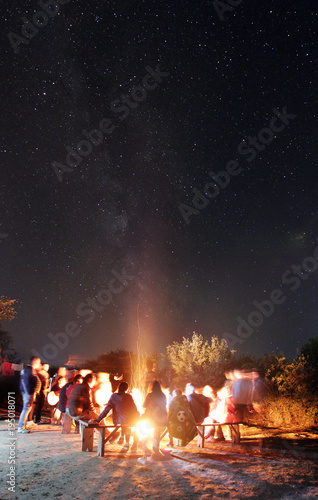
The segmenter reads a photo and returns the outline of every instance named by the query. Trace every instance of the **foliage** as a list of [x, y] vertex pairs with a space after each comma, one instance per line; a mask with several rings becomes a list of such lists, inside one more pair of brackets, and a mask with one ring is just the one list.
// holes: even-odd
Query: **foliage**
[[229, 361], [228, 368], [229, 370], [240, 369], [242, 369], [251, 370], [257, 366], [257, 360], [255, 356], [251, 354], [247, 353], [243, 353], [239, 354], [235, 354], [230, 362]]
[[283, 396], [275, 396], [267, 399], [260, 404], [257, 405], [255, 409], [257, 410], [256, 419], [257, 425], [263, 425], [266, 427], [299, 428], [312, 427], [318, 424], [318, 398], [309, 400], [305, 398], [299, 399]]
[[192, 338], [188, 339], [184, 337], [181, 343], [175, 342], [167, 347], [167, 357], [176, 376], [176, 381], [181, 384], [192, 383], [197, 387], [209, 384], [215, 387], [219, 387], [223, 384], [224, 378], [224, 374], [230, 361], [234, 355], [234, 351], [230, 351], [227, 343], [224, 339], [220, 340], [216, 337], [211, 337], [211, 343], [204, 339], [202, 335], [197, 334], [194, 332]]
[[314, 338], [310, 338], [307, 343], [302, 346], [301, 350], [301, 354], [305, 356], [310, 365], [315, 369], [316, 373], [316, 378], [318, 378], [318, 337]]
[[0, 299], [0, 323], [4, 321], [11, 321], [16, 315], [17, 314], [13, 306], [16, 301], [16, 299], [9, 299], [5, 296], [1, 296]]
[[5, 296], [1, 296], [0, 299], [0, 357], [0, 361], [4, 359], [8, 361], [9, 357], [11, 361], [18, 361], [19, 359], [15, 350], [11, 347], [12, 341], [11, 333], [2, 329], [1, 326], [1, 322], [6, 321], [11, 321], [17, 314], [13, 306], [15, 305], [16, 299], [9, 299]]
[[0, 329], [0, 355], [7, 357], [9, 355], [9, 351], [11, 351], [10, 346], [11, 348], [12, 340], [11, 333], [7, 331]]
[[279, 359], [284, 358], [284, 354], [282, 352], [275, 354], [271, 353], [267, 353], [263, 354], [260, 358], [258, 358], [256, 362], [256, 366], [261, 376], [265, 377], [264, 376], [269, 374], [269, 370], [272, 369], [271, 373], [274, 374], [275, 370], [274, 366], [275, 367], [278, 362], [279, 365]]
[[313, 368], [304, 355], [300, 355], [297, 359], [291, 362], [281, 355], [281, 357], [275, 356], [272, 364], [267, 370], [266, 375], [271, 381], [273, 383], [279, 394], [296, 399], [301, 399], [304, 397], [311, 397], [314, 385], [315, 373]]

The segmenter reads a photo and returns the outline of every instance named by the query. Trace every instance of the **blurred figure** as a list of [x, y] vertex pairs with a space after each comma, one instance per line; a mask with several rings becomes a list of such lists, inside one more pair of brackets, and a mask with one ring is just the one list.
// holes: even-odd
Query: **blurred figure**
[[[67, 375], [67, 379], [68, 381], [64, 384], [60, 390], [59, 395], [58, 408], [62, 415], [61, 414], [62, 420], [62, 431], [60, 432], [64, 433], [64, 429], [66, 420], [65, 419], [65, 413], [66, 409], [67, 397], [66, 393], [68, 388], [73, 385], [74, 379], [78, 372], [75, 370], [70, 370]], [[76, 380], [82, 380], [81, 376]]]
[[[206, 423], [216, 423], [217, 421], [222, 422], [215, 419], [215, 413], [221, 400], [220, 396], [222, 392], [218, 391], [216, 393], [211, 388], [210, 397], [212, 398], [212, 402], [210, 406], [210, 410], [209, 421]], [[211, 426], [206, 428], [207, 433], [205, 437], [207, 441], [211, 442], [216, 441], [221, 441], [225, 440], [222, 428], [221, 426]], [[223, 423], [223, 418], [222, 421]]]
[[[217, 397], [213, 404], [213, 408], [211, 412], [212, 422], [215, 423], [219, 422], [222, 423], [233, 423], [238, 421], [235, 411], [235, 408], [232, 400], [230, 388], [225, 386], [218, 391], [217, 392]], [[212, 426], [211, 430], [206, 436], [208, 441], [225, 441], [225, 439], [222, 428], [221, 426]]]
[[[65, 413], [67, 399], [66, 392], [69, 387], [73, 384], [74, 379], [77, 374], [77, 372], [72, 370], [72, 371], [68, 373], [68, 380], [59, 391], [59, 398], [58, 407], [62, 414]], [[82, 380], [82, 376], [78, 377]]]
[[51, 390], [48, 394], [47, 400], [51, 408], [50, 412], [51, 418], [51, 424], [61, 425], [62, 415], [58, 407], [59, 403], [59, 398], [62, 387], [65, 385], [66, 381], [65, 377], [60, 376], [57, 378], [55, 378], [55, 382], [52, 385]]
[[83, 379], [81, 374], [77, 374], [74, 378], [74, 379], [70, 384], [66, 384], [69, 386], [66, 388], [65, 401], [65, 412], [69, 404], [69, 399], [71, 394], [77, 385], [79, 385], [83, 383]]
[[94, 386], [95, 382], [95, 377], [92, 373], [88, 373], [83, 379], [83, 383], [75, 386], [71, 393], [69, 397], [68, 404], [68, 408], [65, 409], [69, 416], [75, 420], [86, 420], [95, 419], [98, 415], [93, 404], [91, 390]]
[[52, 387], [56, 384], [57, 380], [62, 377], [62, 378], [67, 380], [68, 378], [68, 369], [64, 367], [59, 367], [57, 370], [57, 371], [50, 380], [49, 391], [52, 391]]
[[[68, 404], [69, 398], [72, 392], [77, 385], [82, 384], [83, 380], [82, 376], [80, 374], [76, 374], [73, 380], [63, 386], [60, 393], [59, 408], [63, 415], [62, 427], [61, 432], [64, 433], [69, 433], [71, 430], [71, 423], [67, 420], [71, 418], [66, 412], [67, 407], [68, 409]], [[75, 433], [79, 433], [79, 425], [78, 421], [75, 421]]]
[[196, 424], [201, 424], [210, 413], [210, 403], [212, 402], [212, 398], [204, 396], [203, 394], [197, 394], [195, 391], [195, 387], [191, 384], [187, 384], [185, 392], [189, 403], [190, 404], [190, 408], [194, 417]]
[[23, 400], [23, 407], [20, 416], [18, 424], [18, 433], [28, 433], [29, 431], [26, 425], [28, 418], [29, 413], [31, 410], [31, 406], [33, 403], [34, 395], [38, 381], [36, 374], [37, 370], [41, 367], [41, 361], [39, 357], [33, 356], [30, 360], [30, 365], [26, 366], [21, 372], [20, 377], [20, 390], [22, 394]]
[[110, 374], [105, 372], [98, 372], [96, 375], [96, 382], [92, 391], [92, 398], [95, 408], [99, 407], [99, 413], [104, 408], [113, 393], [112, 386], [110, 379]]
[[[152, 382], [151, 391], [147, 395], [143, 405], [145, 412], [143, 416], [151, 424], [154, 429], [153, 448], [154, 453], [152, 457], [157, 460], [163, 457], [159, 450], [160, 438], [162, 428], [166, 427], [167, 423], [167, 409], [166, 407], [167, 403], [165, 394], [162, 391], [160, 383], [156, 380]], [[146, 445], [147, 437], [142, 438], [142, 445], [143, 457], [138, 459], [138, 462], [144, 465], [147, 460], [147, 450]]]
[[243, 370], [234, 370], [234, 375], [235, 379], [233, 383], [232, 392], [232, 400], [233, 402], [240, 421], [246, 421], [249, 415], [249, 408], [253, 409], [252, 408], [253, 402], [253, 383], [252, 374]]
[[253, 386], [252, 395], [253, 407], [259, 403], [263, 402], [270, 394], [271, 392], [264, 378], [260, 376], [260, 373], [254, 368], [251, 373]]
[[151, 384], [155, 381], [156, 377], [156, 374], [154, 370], [154, 365], [153, 361], [149, 358], [147, 358], [146, 363], [145, 383], [145, 384], [144, 388], [146, 393], [148, 392], [150, 385]]
[[41, 423], [41, 415], [44, 404], [49, 387], [49, 375], [48, 371], [50, 366], [46, 363], [41, 365], [37, 372], [41, 384], [39, 392], [36, 399], [35, 408], [33, 419], [35, 423]]
[[36, 385], [35, 390], [33, 396], [33, 400], [31, 404], [31, 409], [28, 415], [28, 420], [27, 424], [31, 426], [36, 424], [33, 419], [35, 412], [38, 398], [41, 391], [41, 380], [39, 376], [39, 371], [41, 368], [41, 362], [40, 365], [35, 369], [34, 374], [36, 378]]

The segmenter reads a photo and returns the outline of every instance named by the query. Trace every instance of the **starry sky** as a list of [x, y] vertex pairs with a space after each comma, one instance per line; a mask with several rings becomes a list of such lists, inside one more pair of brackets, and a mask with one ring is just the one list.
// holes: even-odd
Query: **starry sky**
[[47, 1], [3, 0], [0, 7], [2, 28], [1, 90], [0, 294], [17, 299], [18, 318], [5, 326], [12, 332], [16, 350], [27, 358], [36, 350], [52, 364], [65, 362], [70, 354], [91, 358], [117, 348], [135, 350], [139, 333], [144, 350], [163, 352], [168, 344], [198, 332], [208, 339], [215, 335], [229, 340], [238, 353], [284, 352], [290, 358], [311, 337], [317, 336], [318, 245], [317, 94], [317, 2], [235, 0], [220, 2], [205, 0], [164, 1], [160, 0], [59, 1], [59, 8]]

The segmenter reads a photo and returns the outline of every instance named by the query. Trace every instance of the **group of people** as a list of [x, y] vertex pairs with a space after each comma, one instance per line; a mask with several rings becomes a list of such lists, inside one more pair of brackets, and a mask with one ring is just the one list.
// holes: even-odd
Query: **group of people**
[[[142, 464], [146, 463], [148, 455], [155, 459], [161, 457], [160, 446], [160, 437], [163, 430], [167, 427], [170, 439], [169, 445], [174, 446], [174, 438], [178, 440], [179, 445], [184, 446], [197, 435], [197, 425], [204, 423], [231, 423], [241, 421], [245, 410], [252, 401], [258, 373], [247, 374], [238, 371], [227, 373], [225, 386], [215, 394], [210, 387], [208, 394], [198, 394], [192, 384], [187, 384], [184, 395], [180, 389], [175, 389], [167, 399], [158, 380], [153, 380], [150, 384], [150, 389], [143, 403], [143, 412], [141, 416], [132, 396], [128, 391], [128, 383], [122, 380], [116, 392], [112, 393], [103, 410], [94, 404], [92, 392], [96, 382], [96, 377], [92, 372], [83, 377], [75, 371], [68, 381], [58, 372], [52, 384], [51, 391], [57, 398], [55, 405], [51, 404], [54, 415], [54, 409], [59, 410], [60, 418], [63, 418], [62, 433], [65, 422], [73, 420], [75, 424], [75, 432], [79, 432], [78, 420], [82, 420], [100, 425], [111, 411], [114, 425], [122, 427], [118, 443], [123, 444], [126, 451], [130, 447], [131, 430], [134, 428], [132, 450], [137, 450], [139, 441], [141, 441], [143, 456], [138, 460]], [[27, 423], [32, 411], [35, 421], [39, 421], [48, 386], [48, 369], [37, 357], [33, 357], [30, 364], [21, 372], [20, 387], [23, 398], [23, 406], [18, 425], [18, 432], [29, 432]], [[224, 440], [221, 426], [212, 425], [207, 436], [208, 440]], [[151, 453], [146, 444], [150, 434], [149, 429], [153, 434], [153, 449]]]
[[[75, 421], [82, 420], [92, 423], [100, 424], [107, 416], [111, 410], [114, 425], [121, 427], [121, 435], [119, 436], [118, 443], [123, 445], [123, 450], [128, 450], [130, 445], [131, 429], [134, 428], [132, 451], [136, 451], [139, 443], [138, 425], [141, 421], [139, 412], [131, 394], [128, 393], [128, 383], [124, 381], [120, 383], [116, 392], [112, 394], [102, 412], [98, 413], [93, 403], [91, 390], [93, 389], [96, 380], [94, 374], [90, 373], [84, 377], [83, 382], [74, 388], [69, 396], [65, 413]], [[166, 397], [162, 390], [160, 383], [156, 380], [151, 383], [151, 388], [145, 399], [143, 406], [144, 411], [142, 418], [148, 422], [154, 430], [153, 447], [153, 454], [154, 458], [160, 458], [160, 453], [159, 446], [161, 429], [165, 427], [167, 423], [167, 404]], [[149, 451], [146, 445], [148, 436], [147, 433], [141, 438], [143, 457], [139, 460], [142, 462], [146, 461]]]

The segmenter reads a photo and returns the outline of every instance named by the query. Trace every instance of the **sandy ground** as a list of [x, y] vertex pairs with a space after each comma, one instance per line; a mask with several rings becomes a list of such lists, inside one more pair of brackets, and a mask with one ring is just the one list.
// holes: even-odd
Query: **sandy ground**
[[[107, 444], [104, 458], [97, 457], [95, 452], [81, 452], [80, 436], [75, 434], [61, 435], [59, 426], [39, 425], [30, 434], [22, 435], [15, 432], [11, 437], [7, 424], [3, 419], [0, 423], [1, 472], [0, 483], [0, 500], [11, 499], [95, 499], [141, 499], [145, 498], [160, 499], [212, 499], [217, 498], [240, 499], [318, 499], [318, 430], [295, 432], [261, 431], [255, 428], [243, 428], [241, 445], [233, 445], [229, 442], [208, 444], [203, 450], [196, 447], [196, 439], [185, 448], [174, 447], [171, 452], [164, 453], [165, 460], [152, 462], [144, 466], [137, 463], [137, 459], [142, 453], [122, 452], [119, 444]], [[14, 467], [15, 491], [8, 491], [10, 467]], [[161, 449], [167, 449], [167, 442], [164, 438]], [[15, 463], [9, 464], [10, 454]]]

